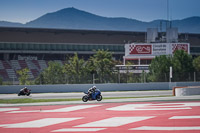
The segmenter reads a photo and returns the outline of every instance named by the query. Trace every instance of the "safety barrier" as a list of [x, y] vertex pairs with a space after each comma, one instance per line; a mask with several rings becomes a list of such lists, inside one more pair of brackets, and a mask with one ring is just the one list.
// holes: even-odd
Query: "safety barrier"
[[[102, 91], [135, 91], [154, 90], [172, 90], [173, 87], [178, 86], [200, 86], [200, 82], [170, 82], [172, 83], [164, 82], [159, 82], [157, 83], [122, 83], [118, 84], [114, 83], [106, 84], [96, 84], [94, 85]], [[93, 86], [93, 84], [63, 84], [61, 85], [26, 85], [27, 88], [32, 90], [32, 93], [51, 93], [70, 92], [81, 92], [89, 90], [87, 89]], [[6, 86], [0, 86], [0, 94], [2, 94], [17, 93], [21, 88], [25, 87], [25, 85], [10, 85]]]
[[183, 96], [196, 95], [200, 95], [200, 86], [190, 86], [188, 87], [176, 87], [174, 88], [175, 92], [175, 96]]

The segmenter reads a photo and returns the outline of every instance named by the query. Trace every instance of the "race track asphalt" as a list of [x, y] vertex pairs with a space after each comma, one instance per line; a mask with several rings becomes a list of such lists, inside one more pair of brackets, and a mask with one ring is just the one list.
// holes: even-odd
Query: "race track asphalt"
[[51, 102], [30, 103], [14, 104], [0, 104], [0, 107], [22, 106], [33, 106], [52, 105], [60, 105], [79, 104], [83, 104], [110, 103], [114, 103], [133, 102], [144, 102], [163, 101], [200, 101], [200, 95], [185, 96], [181, 96], [177, 97], [178, 96], [172, 96], [172, 91], [131, 91], [126, 92], [102, 92], [103, 97], [126, 97], [128, 98], [110, 99], [103, 99], [102, 101], [98, 102], [99, 101], [94, 101], [82, 102], [81, 98], [85, 94], [81, 93], [55, 93], [37, 94], [33, 94], [29, 97], [25, 96], [21, 96], [19, 97], [15, 94], [0, 94], [0, 99], [11, 99], [22, 98], [45, 99], [49, 99], [53, 98], [57, 99], [64, 98], [69, 99], [77, 98], [81, 100], [73, 101]]
[[[79, 93], [36, 93], [30, 94], [32, 95], [28, 97], [26, 96], [17, 96], [17, 94], [0, 94], [0, 99], [19, 99], [23, 98], [40, 99], [68, 99], [83, 98], [81, 97], [85, 94], [81, 92]], [[172, 90], [163, 90], [161, 91], [127, 91], [109, 92], [102, 92], [102, 96], [105, 97], [109, 98], [112, 97], [137, 97], [154, 96], [168, 96], [172, 95]]]

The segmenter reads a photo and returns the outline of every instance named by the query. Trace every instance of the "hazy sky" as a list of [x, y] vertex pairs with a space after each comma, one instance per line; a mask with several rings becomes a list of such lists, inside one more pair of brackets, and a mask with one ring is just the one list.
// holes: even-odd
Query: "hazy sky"
[[[5, 21], [18, 22], [25, 23], [35, 19], [47, 13], [52, 12], [65, 8], [72, 7], [92, 13], [98, 15], [108, 17], [125, 17], [139, 20], [144, 21], [151, 21], [157, 19], [167, 19], [167, 0], [0, 0], [0, 21], [4, 20]], [[182, 19], [187, 17], [196, 16], [200, 16], [200, 0], [169, 0], [169, 18], [174, 19]]]

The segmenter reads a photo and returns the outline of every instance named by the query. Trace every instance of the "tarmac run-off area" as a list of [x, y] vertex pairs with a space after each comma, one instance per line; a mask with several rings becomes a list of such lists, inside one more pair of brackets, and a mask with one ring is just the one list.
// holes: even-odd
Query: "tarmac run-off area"
[[180, 133], [200, 133], [200, 101], [188, 101], [154, 102], [135, 102], [113, 103], [74, 104], [68, 105], [35, 106], [4, 107], [0, 107], [0, 133], [52, 133], [75, 132], [79, 133], [86, 132], [109, 133], [149, 133], [155, 133], [160, 132], [169, 133], [173, 132]]

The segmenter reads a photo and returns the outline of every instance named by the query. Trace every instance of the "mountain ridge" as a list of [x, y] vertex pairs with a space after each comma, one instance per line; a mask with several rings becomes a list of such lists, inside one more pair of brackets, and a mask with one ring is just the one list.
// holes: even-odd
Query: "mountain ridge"
[[[15, 23], [4, 21], [0, 21], [0, 26], [17, 27], [21, 27], [42, 28], [52, 28], [67, 29], [94, 30], [104, 30], [125, 31], [135, 31], [144, 32], [149, 28], [159, 28], [166, 29], [166, 20], [159, 19], [148, 22], [140, 21], [139, 20], [122, 17], [105, 17], [94, 14], [74, 8], [70, 8], [66, 8], [59, 10], [55, 12], [48, 13], [41, 16], [36, 19], [31, 21], [24, 24], [19, 23]], [[172, 27], [177, 27], [180, 33], [200, 33], [200, 17], [198, 16], [195, 16], [187, 18], [180, 20], [175, 20], [171, 21], [172, 23]], [[161, 24], [162, 22], [162, 26], [161, 28]]]

